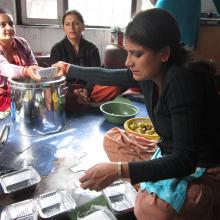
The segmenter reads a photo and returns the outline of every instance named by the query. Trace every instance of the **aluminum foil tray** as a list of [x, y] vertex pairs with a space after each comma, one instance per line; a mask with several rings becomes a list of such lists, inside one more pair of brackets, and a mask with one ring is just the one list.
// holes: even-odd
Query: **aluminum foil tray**
[[41, 181], [41, 180], [40, 176], [34, 168], [30, 167], [31, 168], [27, 168], [9, 173], [2, 176], [1, 175], [0, 182], [4, 193], [11, 193], [25, 189], [29, 188], [30, 187], [37, 186], [35, 185]]
[[137, 193], [135, 189], [129, 182], [123, 181], [119, 181], [115, 182], [111, 185], [103, 190], [103, 194], [109, 206], [113, 212], [114, 214], [118, 215], [127, 213], [134, 210], [133, 209], [135, 204], [135, 200], [136, 196]]
[[1, 215], [1, 220], [21, 220], [36, 220], [38, 219], [38, 215], [36, 207], [34, 200], [30, 199], [31, 200], [26, 200], [21, 202], [12, 204], [5, 207], [2, 212]]
[[50, 79], [56, 77], [57, 77], [58, 72], [58, 68], [56, 67], [47, 67], [49, 68], [44, 68], [40, 70], [39, 69], [39, 74], [43, 80], [46, 79]]
[[64, 190], [55, 190], [57, 191], [50, 192], [39, 196], [36, 201], [37, 201], [37, 207], [39, 214], [41, 218], [48, 218], [65, 213], [71, 210], [75, 209], [76, 205], [75, 201], [72, 200]]

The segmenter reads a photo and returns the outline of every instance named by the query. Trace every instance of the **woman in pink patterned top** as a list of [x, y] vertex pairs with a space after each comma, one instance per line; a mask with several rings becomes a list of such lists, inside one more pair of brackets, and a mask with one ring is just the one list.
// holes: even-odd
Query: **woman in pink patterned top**
[[0, 9], [0, 111], [5, 111], [9, 109], [10, 105], [10, 94], [9, 87], [7, 82], [7, 78], [11, 78], [30, 77], [34, 80], [40, 80], [40, 77], [37, 71], [38, 69], [37, 62], [29, 45], [26, 40], [20, 37], [15, 37], [15, 27], [12, 16], [9, 11], [4, 9]]

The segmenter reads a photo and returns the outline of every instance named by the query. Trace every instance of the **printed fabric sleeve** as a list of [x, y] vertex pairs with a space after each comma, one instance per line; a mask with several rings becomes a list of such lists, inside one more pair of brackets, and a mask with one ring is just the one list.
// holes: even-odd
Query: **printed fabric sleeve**
[[6, 59], [3, 55], [0, 55], [0, 75], [5, 76], [3, 77], [14, 78], [18, 78], [22, 76], [23, 74], [23, 69], [25, 69], [21, 66], [19, 66], [12, 64], [8, 63], [8, 61]]

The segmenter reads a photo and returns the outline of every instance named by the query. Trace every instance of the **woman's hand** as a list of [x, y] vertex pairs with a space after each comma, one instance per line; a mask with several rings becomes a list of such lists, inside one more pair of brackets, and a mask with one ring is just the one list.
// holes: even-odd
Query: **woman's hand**
[[79, 180], [81, 183], [81, 188], [86, 189], [98, 191], [100, 191], [102, 190], [118, 179], [117, 164], [117, 163], [112, 162], [106, 163], [101, 163], [97, 164], [86, 171], [84, 176], [82, 176]]
[[52, 65], [52, 67], [58, 67], [58, 76], [65, 76], [67, 74], [69, 67], [70, 64], [66, 63], [62, 61], [58, 61], [58, 62]]
[[90, 100], [87, 89], [81, 88], [77, 89], [75, 89], [74, 88], [73, 93], [76, 98], [77, 103], [78, 103], [82, 105], [89, 105], [90, 101]]
[[30, 78], [34, 80], [39, 81], [41, 78], [38, 72], [39, 71], [39, 67], [35, 65], [31, 66], [24, 67], [24, 74], [25, 76], [29, 76]]

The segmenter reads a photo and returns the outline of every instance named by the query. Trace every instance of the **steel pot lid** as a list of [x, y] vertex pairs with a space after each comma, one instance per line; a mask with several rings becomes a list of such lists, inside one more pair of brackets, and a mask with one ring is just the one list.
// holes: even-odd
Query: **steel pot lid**
[[9, 84], [10, 82], [11, 87], [15, 88], [24, 89], [37, 89], [47, 87], [53, 84], [54, 85], [59, 85], [63, 83], [65, 83], [66, 77], [64, 76], [60, 76], [62, 77], [56, 77], [56, 78], [37, 81], [35, 81], [29, 78], [25, 78], [14, 79], [8, 78]]

